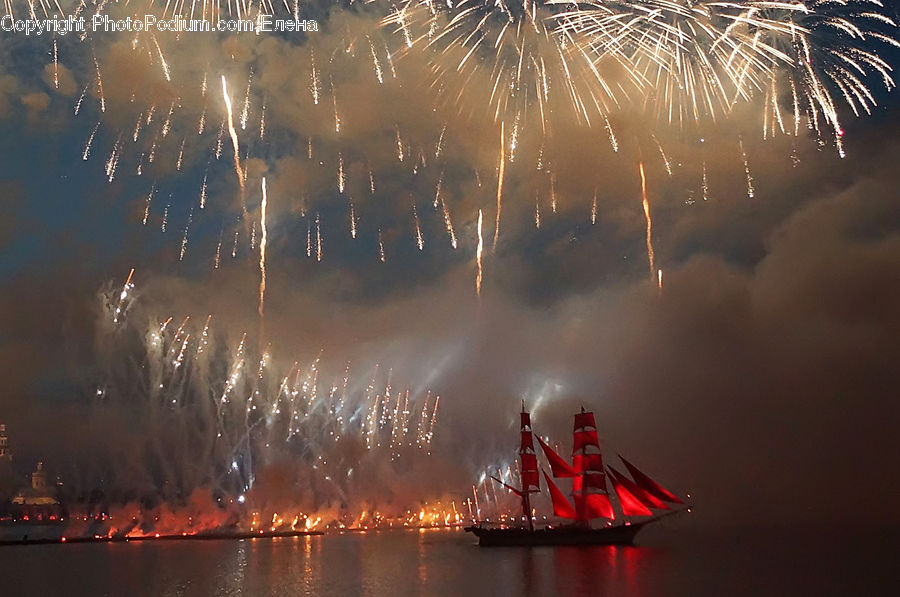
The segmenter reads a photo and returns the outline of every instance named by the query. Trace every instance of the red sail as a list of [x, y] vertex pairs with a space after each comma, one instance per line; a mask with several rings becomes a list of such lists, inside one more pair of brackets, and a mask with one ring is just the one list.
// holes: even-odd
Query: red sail
[[577, 451], [585, 447], [594, 446], [599, 446], [598, 432], [595, 430], [585, 430], [583, 431], [576, 431], [574, 434], [573, 443], [573, 451]]
[[629, 471], [637, 485], [646, 492], [665, 502], [683, 504], [683, 501], [661, 486], [648, 476], [643, 473], [619, 454], [619, 457]]
[[618, 479], [612, 476], [612, 481], [615, 492], [618, 496], [620, 505], [625, 516], [650, 516], [653, 514], [651, 510], [645, 506], [639, 498], [631, 493]]
[[553, 482], [547, 474], [546, 471], [542, 471], [549, 489], [553, 506], [554, 515], [561, 518], [573, 519], [577, 518], [575, 510], [561, 491]]
[[605, 474], [593, 412], [582, 412], [575, 415], [573, 441], [573, 469], [578, 473], [573, 480], [573, 496], [579, 521], [586, 522], [593, 518], [602, 518], [613, 519], [614, 515], [606, 489]]
[[537, 461], [535, 453], [523, 453], [520, 455], [522, 463], [521, 477], [522, 479], [523, 491], [539, 491], [539, 479], [537, 469]]
[[582, 412], [575, 415], [573, 429], [576, 432], [583, 428], [590, 428], [596, 431], [596, 426], [594, 417], [592, 412], [584, 412], [583, 407], [582, 408]]
[[538, 436], [537, 439], [550, 465], [552, 473], [554, 478], [566, 478], [575, 477], [577, 474], [576, 470], [571, 466]]
[[580, 495], [576, 494], [574, 497], [577, 511], [584, 513], [584, 519], [604, 518], [614, 520], [615, 517], [609, 497], [604, 493], [589, 493]]
[[521, 449], [530, 449], [533, 453], [534, 449], [532, 431], [521, 431]]
[[607, 469], [611, 477], [621, 485], [625, 487], [628, 491], [642, 502], [647, 508], [665, 509], [669, 509], [669, 506], [654, 496], [648, 493], [639, 487], [625, 475], [610, 465]]

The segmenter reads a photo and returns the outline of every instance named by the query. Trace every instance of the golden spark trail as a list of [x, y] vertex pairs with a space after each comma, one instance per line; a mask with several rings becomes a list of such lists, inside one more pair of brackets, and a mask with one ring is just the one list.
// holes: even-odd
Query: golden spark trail
[[354, 205], [351, 201], [350, 206], [350, 229], [351, 237], [355, 240], [357, 233], [357, 224]]
[[184, 137], [181, 143], [179, 151], [176, 161], [176, 170], [181, 171], [183, 163], [184, 149], [186, 140]]
[[57, 41], [54, 36], [53, 43], [53, 65], [54, 69], [53, 76], [53, 83], [55, 89], [59, 89], [59, 69], [58, 52]]
[[457, 248], [457, 239], [452, 222], [449, 211], [442, 197], [440, 200], [441, 208], [442, 208], [445, 226], [449, 235], [452, 248], [455, 249]]
[[413, 204], [412, 208], [415, 226], [417, 247], [421, 252], [424, 248], [424, 239], [421, 228], [420, 223], [415, 204]]
[[82, 156], [83, 162], [89, 159], [92, 144], [101, 123], [102, 122], [98, 120], [89, 137], [86, 143]]
[[499, 236], [502, 205], [502, 193], [505, 165], [504, 124], [501, 120], [500, 135], [498, 177], [496, 201], [496, 213], [495, 228], [492, 246], [492, 251], [496, 251]]
[[482, 225], [483, 227], [483, 214], [480, 208], [478, 212], [477, 229], [477, 235], [478, 239], [476, 251], [476, 265], [477, 269], [476, 280], [476, 294], [479, 298], [481, 294], [481, 290], [483, 271], [482, 264], [483, 242]]
[[320, 217], [317, 212], [315, 221], [316, 225], [316, 256], [317, 262], [321, 262], [322, 258], [322, 239], [321, 232]]
[[227, 124], [230, 137], [233, 145], [234, 161], [234, 165], [241, 191], [241, 198], [242, 210], [245, 222], [245, 226], [248, 221], [248, 215], [246, 206], [244, 176], [240, 163], [239, 143], [237, 133], [234, 125], [231, 101], [228, 93], [226, 80], [223, 74], [221, 78], [222, 84], [223, 94], [227, 115]]
[[650, 274], [653, 279], [656, 275], [654, 252], [652, 244], [652, 221], [649, 202], [647, 197], [646, 188], [646, 180], [643, 163], [641, 160], [639, 167], [641, 182], [642, 204], [646, 222], [646, 241]]
[[748, 198], [754, 198], [755, 192], [753, 184], [753, 178], [750, 171], [748, 158], [744, 148], [742, 139], [739, 138], [739, 144], [745, 172]]
[[220, 232], [215, 254], [214, 263], [214, 269], [218, 270], [220, 266], [221, 258], [222, 236], [223, 232], [221, 229]]
[[262, 194], [260, 219], [261, 223], [261, 234], [259, 264], [260, 271], [259, 300], [258, 311], [260, 318], [264, 317], [264, 309], [266, 285], [266, 259], [267, 237], [267, 223], [266, 219], [267, 205], [266, 178], [262, 177], [261, 190]]
[[378, 240], [379, 258], [382, 263], [386, 262], [386, 258], [383, 241], [381, 229], [379, 227], [378, 232]]
[[155, 192], [155, 181], [148, 194], [143, 215], [142, 221], [142, 225], [146, 226], [148, 220], [152, 199]]

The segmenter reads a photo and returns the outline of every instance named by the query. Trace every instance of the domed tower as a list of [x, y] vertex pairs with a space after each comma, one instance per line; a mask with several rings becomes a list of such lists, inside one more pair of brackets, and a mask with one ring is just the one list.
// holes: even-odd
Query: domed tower
[[46, 492], [47, 488], [47, 474], [43, 467], [43, 462], [39, 461], [36, 466], [35, 470], [32, 474], [32, 487], [35, 491], [42, 492]]

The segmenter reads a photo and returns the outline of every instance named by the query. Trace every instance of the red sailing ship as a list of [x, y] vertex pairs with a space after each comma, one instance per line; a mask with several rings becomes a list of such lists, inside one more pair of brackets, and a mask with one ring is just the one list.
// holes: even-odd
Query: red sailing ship
[[[541, 492], [537, 458], [529, 413], [524, 411], [524, 403], [521, 417], [519, 454], [522, 488], [515, 488], [494, 477], [493, 479], [521, 498], [523, 526], [492, 525], [481, 522], [465, 529], [477, 535], [480, 546], [587, 545], [631, 544], [638, 532], [648, 524], [668, 515], [686, 508], [683, 501], [619, 455], [630, 476], [604, 463], [593, 413], [582, 410], [574, 416], [572, 461], [571, 465], [538, 436], [538, 442], [550, 466], [552, 477], [541, 469], [549, 491], [555, 517], [572, 522], [535, 529], [530, 495]], [[571, 502], [552, 479], [572, 478]], [[618, 505], [618, 520], [612, 497]]]

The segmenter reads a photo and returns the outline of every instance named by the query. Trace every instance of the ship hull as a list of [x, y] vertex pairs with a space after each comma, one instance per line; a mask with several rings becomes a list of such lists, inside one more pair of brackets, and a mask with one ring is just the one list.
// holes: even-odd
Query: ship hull
[[465, 529], [478, 537], [480, 547], [491, 547], [516, 546], [522, 547], [535, 546], [574, 546], [597, 545], [632, 545], [636, 536], [646, 523], [640, 523], [593, 529], [574, 527], [563, 527], [533, 530], [521, 528], [496, 528], [473, 526]]

